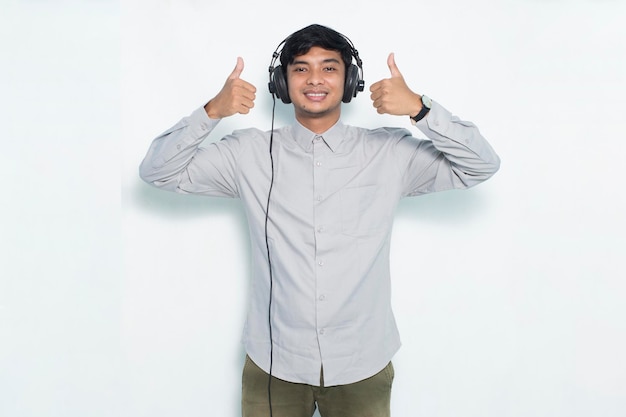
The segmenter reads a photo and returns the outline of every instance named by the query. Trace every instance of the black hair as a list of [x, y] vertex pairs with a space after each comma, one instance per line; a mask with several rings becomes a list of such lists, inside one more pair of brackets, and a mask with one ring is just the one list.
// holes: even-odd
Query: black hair
[[286, 71], [287, 66], [294, 62], [295, 58], [305, 54], [314, 46], [320, 47], [327, 50], [331, 50], [339, 52], [345, 65], [346, 73], [352, 62], [354, 51], [353, 47], [349, 41], [340, 33], [328, 27], [317, 24], [313, 24], [295, 32], [286, 39], [284, 46], [281, 52], [280, 59], [283, 71]]

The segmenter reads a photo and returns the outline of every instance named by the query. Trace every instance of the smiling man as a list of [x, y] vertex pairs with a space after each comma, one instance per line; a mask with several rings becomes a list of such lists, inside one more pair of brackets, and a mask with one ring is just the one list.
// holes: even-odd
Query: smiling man
[[[350, 40], [333, 29], [313, 24], [290, 35], [273, 58], [269, 87], [274, 97], [294, 106], [295, 123], [267, 132], [256, 129], [244, 129], [201, 147], [219, 120], [237, 113], [247, 114], [254, 105], [257, 88], [240, 78], [244, 67], [241, 57], [218, 95], [155, 139], [140, 167], [141, 178], [164, 190], [241, 199], [248, 219], [253, 259], [250, 305], [242, 339], [247, 355], [243, 371], [242, 410], [244, 417], [311, 417], [317, 407], [323, 417], [378, 417], [390, 415], [390, 396], [393, 377], [392, 357], [401, 345], [391, 306], [389, 255], [393, 214], [401, 198], [444, 190], [469, 188], [491, 177], [499, 169], [499, 158], [473, 123], [461, 120], [434, 101], [409, 89], [391, 54], [386, 58], [391, 77], [372, 84], [370, 97], [377, 113], [405, 116], [409, 126], [414, 125], [427, 138], [419, 139], [403, 128], [366, 129], [343, 124], [340, 120], [342, 103], [349, 103], [363, 88], [361, 61]], [[272, 67], [279, 55], [281, 65]]]

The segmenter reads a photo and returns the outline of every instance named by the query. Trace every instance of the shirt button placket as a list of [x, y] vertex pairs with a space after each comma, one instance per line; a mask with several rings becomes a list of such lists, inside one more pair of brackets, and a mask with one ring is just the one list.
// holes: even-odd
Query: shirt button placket
[[322, 136], [316, 135], [313, 139], [313, 146], [314, 168], [314, 178], [315, 202], [321, 202], [323, 198], [322, 194], [320, 192], [320, 188], [323, 183], [322, 178], [323, 173], [315, 168], [321, 168], [323, 165], [322, 156], [322, 152], [321, 148], [323, 145], [323, 140]]
[[[327, 298], [325, 291], [325, 276], [327, 272], [325, 266], [326, 260], [319, 256], [319, 249], [324, 250], [325, 245], [326, 222], [322, 214], [324, 209], [323, 205], [327, 172], [326, 166], [324, 158], [328, 150], [321, 136], [315, 136], [313, 140], [313, 162], [314, 184], [314, 215], [316, 238], [316, 245], [315, 262], [317, 267], [316, 278], [317, 283], [316, 286], [317, 295], [316, 310], [317, 308], [316, 316], [319, 318], [326, 316], [325, 309], [326, 311]], [[325, 335], [326, 330], [324, 326], [328, 323], [323, 319], [317, 323], [318, 336], [321, 337]], [[321, 344], [320, 349], [324, 350]]]

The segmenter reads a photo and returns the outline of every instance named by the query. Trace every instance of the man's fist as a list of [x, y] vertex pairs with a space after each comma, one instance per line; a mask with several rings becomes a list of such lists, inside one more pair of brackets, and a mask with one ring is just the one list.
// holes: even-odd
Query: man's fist
[[242, 58], [238, 56], [236, 66], [232, 72], [228, 77], [221, 91], [205, 105], [205, 110], [210, 118], [217, 119], [227, 117], [237, 113], [246, 114], [254, 107], [256, 88], [251, 84], [240, 78], [244, 68], [244, 63]]
[[421, 96], [410, 90], [396, 64], [394, 54], [392, 53], [388, 56], [387, 63], [390, 71], [391, 77], [372, 84], [370, 88], [373, 105], [379, 114], [404, 115], [414, 116], [422, 109]]

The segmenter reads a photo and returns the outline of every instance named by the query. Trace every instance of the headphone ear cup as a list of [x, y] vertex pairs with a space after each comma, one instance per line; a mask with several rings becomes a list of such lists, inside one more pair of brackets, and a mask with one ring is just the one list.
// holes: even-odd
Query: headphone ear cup
[[359, 81], [359, 71], [357, 66], [352, 63], [348, 69], [344, 89], [344, 94], [342, 100], [345, 103], [349, 103], [353, 97], [356, 97], [358, 91], [363, 91], [358, 88], [360, 84]]
[[[279, 65], [274, 68], [272, 75], [272, 80], [270, 83], [270, 92], [274, 93], [279, 98], [286, 104], [290, 104], [291, 100], [289, 96], [288, 88], [286, 79], [280, 65]], [[271, 90], [273, 86], [273, 91]]]

